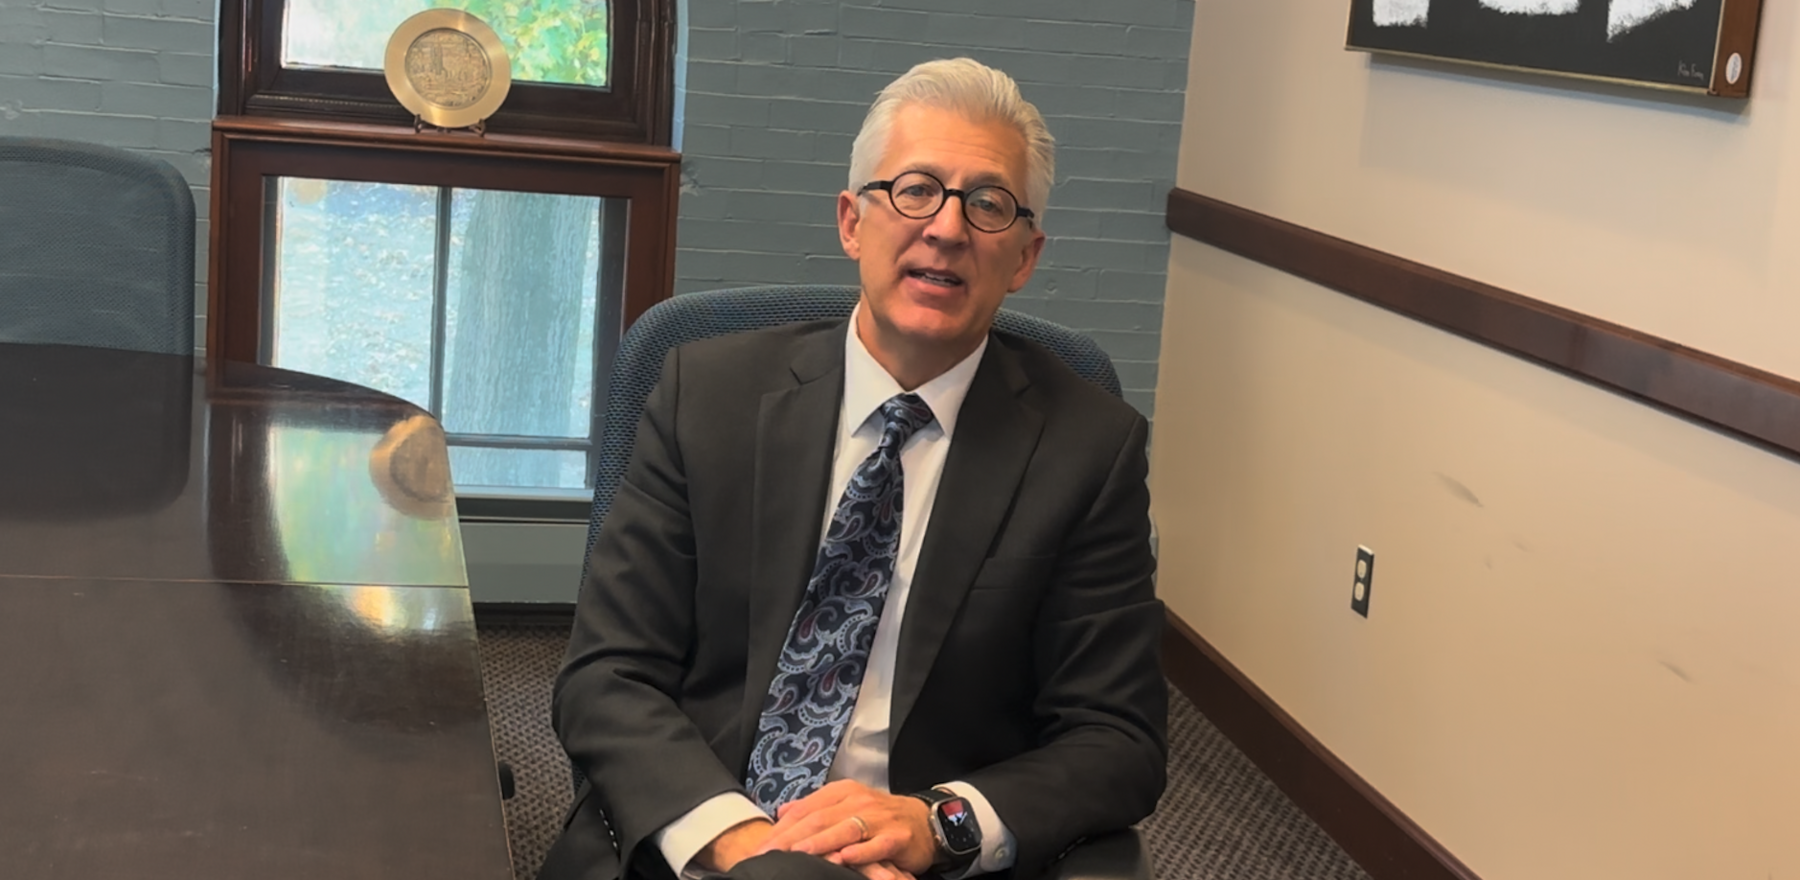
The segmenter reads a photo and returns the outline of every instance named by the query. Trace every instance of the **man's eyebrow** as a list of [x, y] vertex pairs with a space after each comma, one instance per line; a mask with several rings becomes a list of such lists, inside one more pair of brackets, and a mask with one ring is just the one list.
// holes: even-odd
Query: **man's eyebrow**
[[[964, 188], [970, 189], [987, 185], [1008, 186], [1003, 174], [999, 172], [989, 171], [983, 171], [971, 175], [969, 179], [964, 182]], [[921, 164], [907, 170], [912, 171], [922, 171], [930, 174], [940, 180], [946, 180], [951, 175], [941, 167], [930, 164]]]

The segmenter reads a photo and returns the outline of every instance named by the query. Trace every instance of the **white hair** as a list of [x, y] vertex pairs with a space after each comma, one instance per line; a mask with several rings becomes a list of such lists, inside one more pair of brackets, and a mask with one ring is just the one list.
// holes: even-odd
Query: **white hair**
[[854, 142], [851, 155], [849, 189], [854, 193], [871, 180], [889, 141], [894, 118], [901, 108], [915, 104], [959, 112], [976, 121], [1000, 120], [1014, 127], [1027, 144], [1025, 193], [1019, 194], [1023, 205], [1034, 212], [1040, 229], [1054, 178], [1054, 141], [1036, 107], [1023, 98], [1014, 80], [1006, 74], [967, 57], [929, 61], [917, 65], [884, 88], [873, 103]]

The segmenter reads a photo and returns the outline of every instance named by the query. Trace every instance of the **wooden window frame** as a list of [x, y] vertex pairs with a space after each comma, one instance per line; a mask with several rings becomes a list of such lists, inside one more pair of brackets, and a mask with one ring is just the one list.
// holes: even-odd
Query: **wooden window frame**
[[213, 175], [206, 345], [209, 358], [264, 362], [263, 291], [273, 265], [266, 230], [268, 178], [297, 177], [629, 199], [621, 332], [649, 307], [671, 295], [673, 284], [680, 155], [662, 148], [522, 136], [414, 133], [411, 128], [238, 117], [216, 119], [213, 126]]
[[[674, 0], [613, 0], [609, 7], [609, 84], [606, 88], [515, 81], [504, 106], [488, 121], [489, 130], [511, 134], [558, 136], [666, 146], [671, 143], [673, 95]], [[222, 0], [220, 20], [219, 116], [252, 115], [412, 126], [413, 118], [389, 92], [382, 72], [284, 68], [280, 62], [281, 31], [287, 0]]]
[[[267, 362], [270, 358], [265, 296], [274, 272], [272, 179], [290, 177], [596, 197], [627, 201], [622, 270], [610, 274], [623, 279], [617, 327], [596, 327], [614, 340], [650, 306], [672, 295], [681, 156], [672, 150], [674, 0], [611, 0], [609, 7], [609, 87], [515, 81], [504, 104], [486, 123], [484, 134], [422, 130], [388, 90], [382, 72], [281, 67], [281, 30], [287, 0], [221, 0], [218, 113], [213, 123], [206, 355], [214, 366], [227, 361]], [[610, 364], [596, 356], [592, 443], [598, 442]], [[555, 503], [535, 499], [519, 502], [534, 511]]]

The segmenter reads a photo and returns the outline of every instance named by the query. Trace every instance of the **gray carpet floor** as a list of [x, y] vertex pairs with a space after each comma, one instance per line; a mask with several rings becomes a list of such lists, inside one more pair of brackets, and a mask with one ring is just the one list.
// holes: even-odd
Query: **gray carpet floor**
[[[1367, 880], [1367, 875], [1177, 691], [1171, 688], [1169, 784], [1156, 812], [1141, 824], [1153, 855], [1159, 880]], [[480, 623], [478, 627], [483, 675], [498, 758], [513, 767], [517, 792], [504, 805], [517, 880], [533, 878], [555, 836], [571, 796], [569, 765], [549, 725], [551, 688], [566, 638], [567, 626]]]

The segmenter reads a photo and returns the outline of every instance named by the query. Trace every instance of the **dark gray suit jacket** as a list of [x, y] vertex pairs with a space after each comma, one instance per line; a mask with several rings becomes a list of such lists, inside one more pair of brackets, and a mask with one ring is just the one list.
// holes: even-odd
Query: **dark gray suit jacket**
[[[893, 691], [889, 770], [892, 790], [907, 793], [959, 778], [979, 787], [1019, 842], [1015, 877], [1035, 877], [1077, 838], [1127, 826], [1151, 812], [1164, 786], [1166, 693], [1156, 653], [1165, 616], [1153, 592], [1146, 478], [1146, 420], [1126, 404], [1075, 375], [1049, 351], [1017, 337], [994, 333], [965, 400], [915, 572], [900, 638]], [[662, 877], [669, 872], [650, 835], [709, 797], [741, 788], [763, 698], [816, 556], [842, 394], [845, 320], [792, 325], [693, 343], [671, 352], [641, 419], [634, 457], [592, 555], [553, 709], [560, 740], [586, 778], [540, 880], [613, 880], [624, 862], [635, 876]]]

